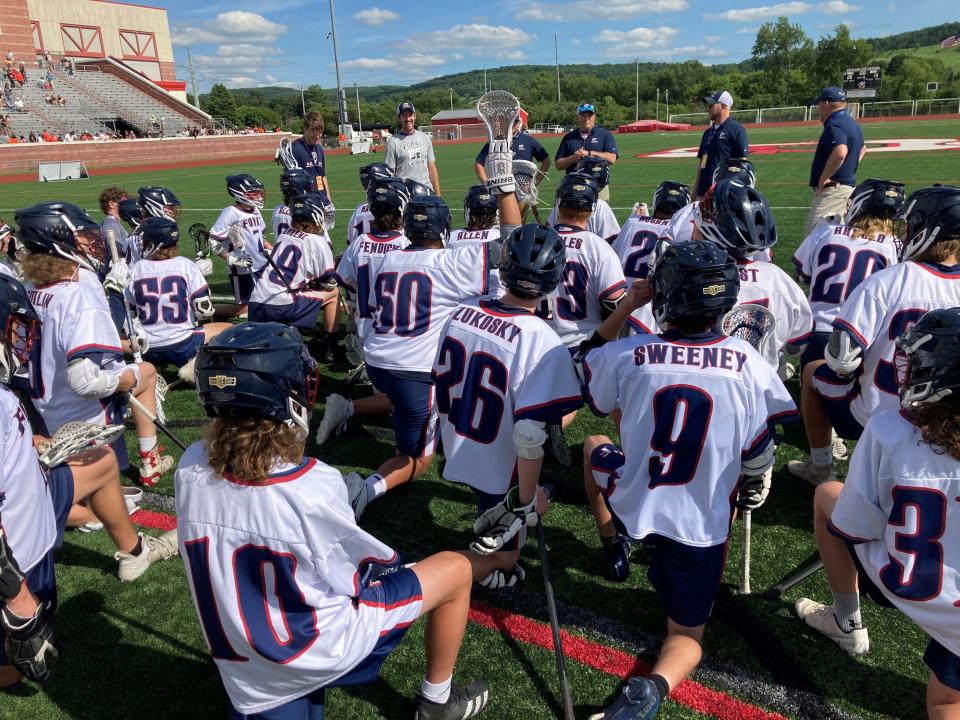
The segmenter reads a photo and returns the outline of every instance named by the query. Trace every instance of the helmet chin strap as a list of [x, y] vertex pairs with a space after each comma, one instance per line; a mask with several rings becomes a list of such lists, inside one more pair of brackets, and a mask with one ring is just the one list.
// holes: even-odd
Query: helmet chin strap
[[12, 381], [13, 376], [19, 366], [11, 349], [7, 346], [6, 342], [0, 342], [0, 384], [9, 385]]

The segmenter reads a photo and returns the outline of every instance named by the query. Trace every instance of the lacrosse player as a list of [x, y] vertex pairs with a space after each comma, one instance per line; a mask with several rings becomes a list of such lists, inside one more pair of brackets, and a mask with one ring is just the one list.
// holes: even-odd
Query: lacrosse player
[[275, 241], [279, 239], [280, 235], [290, 227], [290, 216], [289, 205], [295, 199], [311, 192], [312, 182], [308, 173], [301, 168], [285, 169], [280, 178], [280, 186], [282, 198], [282, 202], [273, 210], [271, 222], [273, 235]]
[[126, 242], [124, 255], [129, 267], [132, 266], [134, 262], [140, 258], [140, 239], [137, 230], [145, 215], [143, 208], [140, 203], [139, 199], [129, 198], [118, 202], [118, 212], [120, 219], [126, 223], [130, 231], [126, 238]]
[[[609, 181], [609, 164], [602, 158], [594, 156], [586, 156], [577, 163], [574, 173], [590, 175], [596, 182], [597, 188], [597, 196], [592, 213], [586, 220], [585, 229], [603, 239], [608, 243], [612, 243], [621, 231], [621, 227], [607, 201], [600, 198], [600, 193], [607, 185]], [[557, 203], [551, 212], [547, 224], [555, 227], [564, 221], [559, 220], [559, 203]]]
[[[120, 486], [116, 457], [108, 447], [88, 449], [65, 464], [61, 461], [47, 471], [38, 460], [32, 429], [25, 410], [9, 387], [19, 369], [27, 365], [32, 347], [38, 338], [40, 318], [21, 283], [7, 276], [0, 276], [0, 421], [0, 511], [3, 521], [0, 531], [0, 600], [19, 599], [16, 606], [7, 603], [0, 613], [0, 688], [21, 680], [21, 674], [40, 681], [48, 675], [47, 660], [58, 653], [52, 648], [52, 621], [57, 602], [53, 550], [61, 545], [71, 505], [86, 500], [97, 516], [102, 519], [117, 548], [118, 574], [122, 581], [134, 581], [155, 562], [171, 557], [177, 550], [176, 530], [159, 538], [137, 534], [131, 524]], [[21, 595], [23, 581], [35, 602]], [[4, 635], [14, 653], [8, 656], [4, 649]]]
[[100, 227], [104, 242], [108, 248], [111, 240], [115, 243], [122, 257], [127, 257], [127, 238], [128, 234], [121, 223], [120, 204], [129, 199], [129, 194], [123, 189], [116, 187], [110, 187], [102, 191], [98, 199], [100, 210], [105, 215]]
[[648, 258], [659, 240], [665, 233], [671, 217], [690, 203], [690, 189], [684, 184], [671, 181], [664, 181], [658, 187], [654, 195], [652, 216], [646, 215], [646, 205], [637, 206], [642, 212], [632, 214], [626, 221], [612, 244], [613, 249], [619, 256], [626, 278], [630, 281], [647, 278], [649, 268]]
[[450, 213], [445, 203], [435, 195], [408, 200], [404, 209], [404, 230], [410, 245], [404, 249], [388, 253], [383, 258], [378, 272], [371, 280], [377, 302], [372, 325], [365, 338], [363, 348], [368, 374], [374, 386], [390, 398], [392, 406], [397, 453], [366, 479], [354, 472], [346, 477], [351, 503], [359, 518], [369, 502], [394, 487], [420, 476], [431, 465], [436, 440], [437, 420], [433, 383], [430, 375], [445, 324], [462, 300], [487, 293], [491, 258], [499, 261], [499, 243], [472, 244], [455, 249], [445, 249], [450, 230]]
[[6, 275], [14, 277], [18, 279], [22, 277], [22, 270], [17, 256], [18, 242], [14, 234], [13, 229], [0, 218], [0, 275]]
[[[756, 186], [756, 175], [751, 161], [744, 159], [732, 159], [716, 167], [713, 174], [713, 184], [728, 178], [735, 179], [741, 184], [747, 185], [752, 188]], [[694, 200], [678, 210], [672, 217], [666, 234], [675, 242], [683, 242], [693, 239], [694, 219], [694, 213], [699, 204], [699, 200]], [[764, 257], [754, 259], [768, 259]]]
[[[498, 217], [497, 197], [482, 184], [469, 187], [464, 199], [464, 209], [465, 227], [452, 230], [448, 246], [454, 248], [470, 243], [484, 243], [500, 239], [500, 229], [497, 225]], [[489, 296], [498, 297], [503, 291], [499, 282], [499, 270], [495, 267], [490, 269], [490, 277], [488, 283]]]
[[438, 174], [431, 137], [416, 129], [416, 110], [412, 102], [401, 102], [398, 107], [397, 114], [399, 126], [398, 132], [387, 139], [384, 162], [393, 174], [403, 179], [411, 179], [430, 188], [437, 195], [441, 194]]
[[[348, 247], [360, 235], [369, 233], [372, 229], [373, 215], [369, 207], [367, 199], [357, 206], [351, 215], [347, 229], [347, 241]], [[377, 162], [362, 166], [359, 170], [360, 179], [365, 195], [369, 194], [371, 183], [394, 176], [388, 167], [382, 163]]]
[[232, 310], [235, 314], [243, 314], [255, 284], [255, 276], [260, 274], [267, 264], [266, 253], [269, 249], [264, 240], [265, 225], [260, 210], [264, 207], [264, 185], [251, 174], [226, 176], [227, 192], [235, 199], [234, 203], [223, 209], [210, 231], [213, 250], [219, 254], [227, 263], [236, 305]]
[[[473, 717], [485, 707], [490, 691], [483, 680], [453, 686], [452, 675], [467, 619], [471, 587], [470, 563], [464, 556], [446, 551], [402, 567], [396, 552], [357, 526], [340, 472], [303, 453], [319, 381], [318, 368], [294, 330], [276, 323], [250, 323], [232, 327], [200, 350], [197, 364], [198, 396], [212, 422], [201, 440], [184, 452], [175, 477], [180, 544], [196, 610], [232, 706], [231, 718], [322, 718], [325, 688], [373, 683], [383, 662], [417, 618], [427, 613], [426, 675], [415, 701], [415, 716], [423, 720], [454, 720]], [[264, 572], [274, 579], [283, 600], [277, 608], [273, 586], [263, 583]], [[282, 640], [273, 630], [278, 613], [287, 632]]]
[[[80, 280], [80, 270], [95, 272], [105, 258], [98, 225], [79, 207], [67, 203], [49, 202], [22, 209], [15, 214], [20, 236], [26, 251], [23, 261], [25, 276], [30, 283], [30, 298], [42, 322], [41, 341], [34, 346], [29, 365], [30, 396], [45, 425], [45, 434], [53, 435], [67, 421], [81, 421], [107, 425], [122, 423], [124, 394], [130, 393], [151, 413], [156, 415], [156, 370], [150, 363], [124, 364], [119, 340], [102, 291]], [[173, 465], [172, 457], [163, 455], [157, 443], [155, 426], [148, 416], [134, 407], [133, 416], [139, 441], [140, 457], [139, 479], [141, 484], [152, 487]], [[113, 444], [122, 470], [128, 466], [125, 442], [121, 438]]]
[[506, 241], [500, 271], [505, 291], [501, 299], [471, 299], [461, 303], [449, 319], [432, 370], [445, 457], [444, 478], [470, 485], [476, 498], [479, 518], [475, 530], [480, 537], [470, 546], [474, 580], [490, 588], [510, 587], [525, 576], [519, 564], [520, 547], [526, 538], [522, 528], [537, 523], [537, 493], [547, 422], [559, 424], [565, 415], [583, 405], [571, 357], [551, 326], [534, 314], [542, 298], [554, 291], [565, 270], [565, 240], [549, 226], [530, 224], [515, 229]]
[[960, 585], [960, 558], [956, 541], [960, 519], [960, 406], [960, 307], [930, 310], [895, 341], [898, 355], [899, 409], [887, 409], [871, 414], [856, 447], [845, 483], [828, 482], [817, 488], [814, 501], [814, 520], [818, 546], [834, 600], [829, 606], [801, 597], [794, 609], [803, 621], [853, 655], [865, 654], [870, 648], [868, 632], [861, 617], [859, 593], [863, 592], [883, 607], [897, 607], [931, 636], [923, 659], [930, 669], [926, 698], [927, 717], [940, 720], [956, 718], [960, 712], [960, 626], [957, 622], [956, 588]]
[[197, 348], [228, 327], [228, 323], [208, 323], [214, 313], [208, 284], [193, 262], [180, 255], [179, 245], [180, 233], [176, 223], [167, 217], [149, 217], [139, 226], [144, 258], [133, 267], [127, 293], [127, 302], [134, 310], [148, 337], [148, 349], [143, 357], [154, 365], [172, 364], [178, 368], [178, 377], [185, 382], [194, 383], [194, 364]]
[[873, 274], [862, 282], [847, 298], [833, 322], [833, 330], [824, 354], [825, 364], [813, 371], [813, 382], [803, 384], [801, 401], [804, 423], [811, 449], [811, 460], [788, 462], [790, 472], [814, 484], [835, 479], [831, 449], [831, 426], [842, 439], [858, 439], [868, 419], [879, 410], [896, 409], [899, 390], [895, 370], [895, 339], [930, 310], [960, 306], [960, 188], [937, 186], [918, 190], [911, 194], [895, 219], [905, 224], [896, 241], [900, 262]]
[[632, 677], [615, 703], [594, 719], [652, 719], [664, 699], [700, 662], [703, 635], [722, 577], [735, 497], [744, 508], [755, 509], [765, 501], [769, 488], [762, 475], [774, 463], [773, 424], [797, 417], [793, 401], [773, 369], [747, 341], [717, 334], [718, 320], [738, 302], [739, 275], [736, 263], [724, 250], [708, 242], [696, 241], [666, 246], [658, 255], [650, 275], [654, 316], [664, 331], [658, 335], [637, 335], [590, 350], [583, 364], [586, 397], [595, 413], [605, 415], [620, 409], [622, 449], [603, 436], [591, 436], [584, 444], [584, 483], [612, 577], [624, 580], [630, 571], [628, 557], [630, 540], [641, 540], [654, 547], [648, 575], [668, 614], [667, 638], [650, 677]]

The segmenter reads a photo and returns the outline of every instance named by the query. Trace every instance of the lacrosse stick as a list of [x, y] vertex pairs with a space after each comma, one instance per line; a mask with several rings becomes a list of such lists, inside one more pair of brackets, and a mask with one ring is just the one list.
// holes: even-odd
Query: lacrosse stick
[[513, 162], [513, 171], [516, 181], [516, 194], [519, 203], [534, 207], [538, 201], [538, 187], [535, 180], [538, 172], [537, 166], [533, 162], [515, 159]]
[[195, 223], [188, 228], [188, 233], [195, 243], [196, 255], [197, 259], [210, 257], [211, 251], [211, 246], [209, 230], [203, 223]]
[[[130, 307], [124, 297], [123, 302], [128, 340], [135, 362], [140, 363], [143, 361], [140, 350], [139, 341], [135, 339], [135, 329]], [[106, 234], [112, 263], [119, 263], [120, 257], [115, 238], [114, 233], [111, 232]]]
[[[565, 669], [565, 660], [561, 640], [559, 622], [555, 597], [552, 584], [549, 562], [542, 517], [537, 524], [539, 552], [542, 570], [548, 613], [550, 622], [562, 701], [563, 706], [564, 720], [571, 720], [575, 718], [572, 698]], [[553, 495], [552, 486], [542, 486], [550, 499]]]
[[160, 430], [185, 452], [187, 449], [187, 445], [174, 435], [165, 423], [147, 408], [136, 398], [130, 392], [126, 393], [128, 401], [132, 407], [142, 413]]
[[513, 124], [519, 116], [520, 108], [517, 98], [507, 91], [493, 90], [482, 95], [477, 103], [477, 111], [488, 128], [489, 143], [488, 162], [492, 163], [492, 173], [488, 172], [488, 188], [504, 192], [515, 192], [515, 180], [512, 173], [513, 155], [510, 146]]
[[292, 143], [289, 137], [285, 137], [280, 140], [278, 148], [275, 153], [275, 161], [288, 170], [300, 167], [298, 162], [294, 156], [292, 150]]
[[781, 581], [762, 594], [769, 599], [778, 599], [786, 592], [816, 573], [824, 567], [817, 551], [810, 559]]
[[59, 428], [52, 438], [44, 440], [38, 443], [37, 448], [41, 465], [47, 470], [64, 463], [70, 459], [92, 448], [108, 445], [123, 435], [125, 429], [123, 425], [115, 425], [105, 426], [79, 421], [73, 421], [65, 424]]
[[[765, 346], [772, 338], [776, 325], [776, 319], [767, 308], [757, 304], [747, 303], [735, 307], [723, 317], [722, 330], [727, 336], [742, 338], [762, 354]], [[751, 553], [752, 531], [752, 510], [742, 509], [742, 557], [740, 587], [741, 594], [751, 594]]]

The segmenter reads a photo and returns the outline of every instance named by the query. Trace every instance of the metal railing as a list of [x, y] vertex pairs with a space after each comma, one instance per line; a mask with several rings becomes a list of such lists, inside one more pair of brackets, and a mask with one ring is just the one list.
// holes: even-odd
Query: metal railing
[[[898, 117], [953, 114], [960, 114], [960, 98], [932, 98], [927, 100], [902, 100], [861, 103], [852, 102], [848, 106], [848, 111], [855, 117], [867, 118], [878, 117]], [[731, 111], [731, 116], [743, 123], [756, 123], [812, 121], [817, 119], [817, 106], [785, 106], [781, 107], [763, 108]], [[708, 124], [708, 113], [681, 113], [669, 115], [668, 121], [695, 124]]]

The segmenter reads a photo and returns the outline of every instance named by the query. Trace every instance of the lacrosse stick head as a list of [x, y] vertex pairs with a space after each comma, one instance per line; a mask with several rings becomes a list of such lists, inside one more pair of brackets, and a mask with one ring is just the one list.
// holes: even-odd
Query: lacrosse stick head
[[514, 159], [512, 167], [516, 183], [516, 193], [518, 201], [521, 205], [535, 206], [538, 201], [538, 187], [535, 181], [537, 176], [538, 169], [534, 163], [529, 161]]
[[487, 91], [478, 101], [477, 109], [488, 129], [489, 138], [491, 142], [499, 140], [509, 140], [512, 136], [512, 128], [520, 113], [520, 107], [519, 102], [515, 96], [508, 92], [500, 90]]
[[105, 426], [85, 422], [73, 421], [65, 424], [48, 440], [41, 442], [38, 447], [40, 462], [46, 469], [50, 469], [66, 462], [70, 459], [92, 448], [99, 447], [110, 444], [123, 435], [125, 427], [121, 424]]
[[723, 333], [732, 337], [737, 337], [746, 341], [762, 354], [772, 338], [776, 327], [776, 320], [769, 308], [753, 303], [746, 303], [735, 307], [724, 316], [721, 327]]
[[288, 170], [300, 167], [292, 151], [292, 143], [289, 137], [285, 137], [280, 140], [279, 145], [275, 153], [275, 161]]
[[188, 228], [188, 233], [195, 243], [197, 257], [208, 257], [211, 253], [211, 247], [210, 236], [208, 228], [201, 223], [195, 223]]

